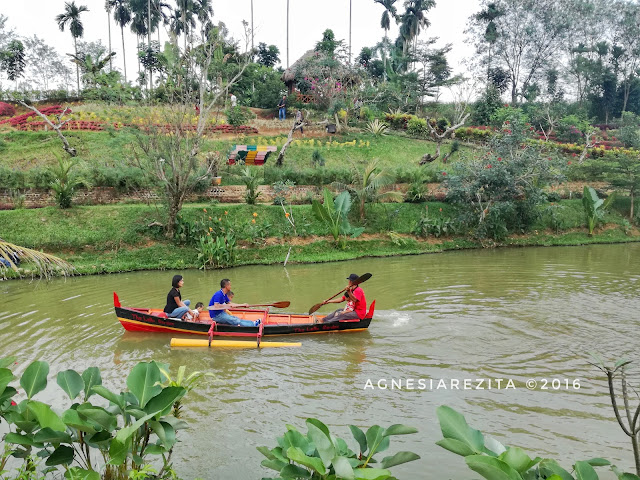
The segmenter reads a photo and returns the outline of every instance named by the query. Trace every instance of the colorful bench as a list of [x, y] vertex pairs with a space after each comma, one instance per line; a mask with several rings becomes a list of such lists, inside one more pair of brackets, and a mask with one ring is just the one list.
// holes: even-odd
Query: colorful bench
[[228, 164], [231, 165], [237, 164], [254, 165], [263, 165], [271, 152], [276, 152], [278, 147], [274, 146], [239, 145], [234, 145], [228, 156]]

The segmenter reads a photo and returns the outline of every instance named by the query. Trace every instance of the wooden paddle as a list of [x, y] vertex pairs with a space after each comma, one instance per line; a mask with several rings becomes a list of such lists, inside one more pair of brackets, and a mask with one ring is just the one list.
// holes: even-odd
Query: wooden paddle
[[282, 302], [278, 302], [267, 304], [255, 304], [247, 305], [247, 307], [272, 306], [270, 307], [279, 308], [285, 308], [289, 307], [291, 302], [289, 301], [280, 301]]
[[[323, 306], [325, 303], [346, 291], [348, 287], [347, 287], [323, 302], [315, 305], [309, 310], [309, 314], [313, 313]], [[372, 277], [372, 273], [366, 273], [356, 279], [352, 283], [353, 286], [358, 285], [366, 281]]]

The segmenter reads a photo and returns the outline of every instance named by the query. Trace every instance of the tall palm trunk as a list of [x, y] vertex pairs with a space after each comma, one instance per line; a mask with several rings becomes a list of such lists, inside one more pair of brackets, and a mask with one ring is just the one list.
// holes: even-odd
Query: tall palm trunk
[[[148, 0], [148, 23], [147, 27], [148, 31], [148, 51], [150, 51], [151, 47], [151, 0]], [[152, 87], [152, 72], [150, 67], [148, 68], [149, 82], [149, 94], [151, 93]]]
[[349, 64], [351, 64], [352, 46], [352, 37], [351, 33], [352, 29], [352, 0], [350, 0], [349, 3]]
[[[80, 93], [79, 74], [79, 66], [80, 65], [76, 64], [77, 84], [77, 97], [80, 97]], [[74, 47], [75, 53], [76, 59], [78, 55], [77, 46], [77, 40], [75, 36], [74, 37]]]
[[125, 83], [127, 83], [126, 57], [125, 50], [124, 32], [124, 28], [121, 24], [121, 32], [123, 51], [123, 57], [124, 75]]
[[[109, 50], [108, 54], [112, 52], [111, 39], [110, 18], [110, 13], [111, 12], [107, 11], [108, 23], [108, 36], [109, 46]], [[110, 57], [109, 61], [110, 69], [110, 73], [113, 69], [112, 64], [112, 57]]]
[[286, 45], [287, 53], [287, 68], [289, 68], [289, 0], [287, 0], [287, 19], [286, 17], [287, 30], [286, 34], [287, 40], [287, 47]]

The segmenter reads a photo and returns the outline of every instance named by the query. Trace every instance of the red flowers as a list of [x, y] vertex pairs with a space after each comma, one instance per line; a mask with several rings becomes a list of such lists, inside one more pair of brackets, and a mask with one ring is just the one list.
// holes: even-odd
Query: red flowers
[[570, 165], [573, 163], [570, 161], [568, 161], [567, 164]]
[[503, 158], [499, 157], [498, 156], [497, 161], [502, 161], [502, 159]]
[[448, 173], [443, 171], [442, 174], [444, 176], [448, 175], [446, 174]]
[[491, 163], [490, 165], [489, 163], [486, 167], [487, 169], [491, 169], [492, 167]]

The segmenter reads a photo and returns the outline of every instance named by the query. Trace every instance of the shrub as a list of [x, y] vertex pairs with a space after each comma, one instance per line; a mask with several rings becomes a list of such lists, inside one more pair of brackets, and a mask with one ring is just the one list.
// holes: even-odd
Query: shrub
[[15, 107], [12, 105], [4, 102], [0, 102], [0, 117], [6, 116], [7, 117], [11, 117], [15, 116], [16, 112]]
[[425, 137], [429, 136], [429, 129], [427, 125], [427, 120], [412, 116], [407, 124], [407, 130], [410, 135], [420, 137]]
[[385, 123], [381, 122], [377, 119], [374, 120], [369, 122], [367, 126], [367, 131], [371, 133], [376, 136], [381, 136], [385, 135], [385, 132], [388, 127]]
[[274, 194], [273, 205], [285, 205], [287, 202], [286, 195], [291, 195], [296, 184], [290, 180], [283, 181], [278, 181], [273, 183], [273, 188]]
[[588, 121], [584, 118], [577, 115], [567, 115], [560, 120], [555, 130], [556, 132], [557, 139], [564, 142], [575, 143], [581, 143], [584, 136], [584, 133], [590, 126]]
[[225, 114], [227, 117], [228, 124], [235, 127], [246, 124], [253, 116], [250, 110], [245, 107], [237, 106], [225, 110]]

